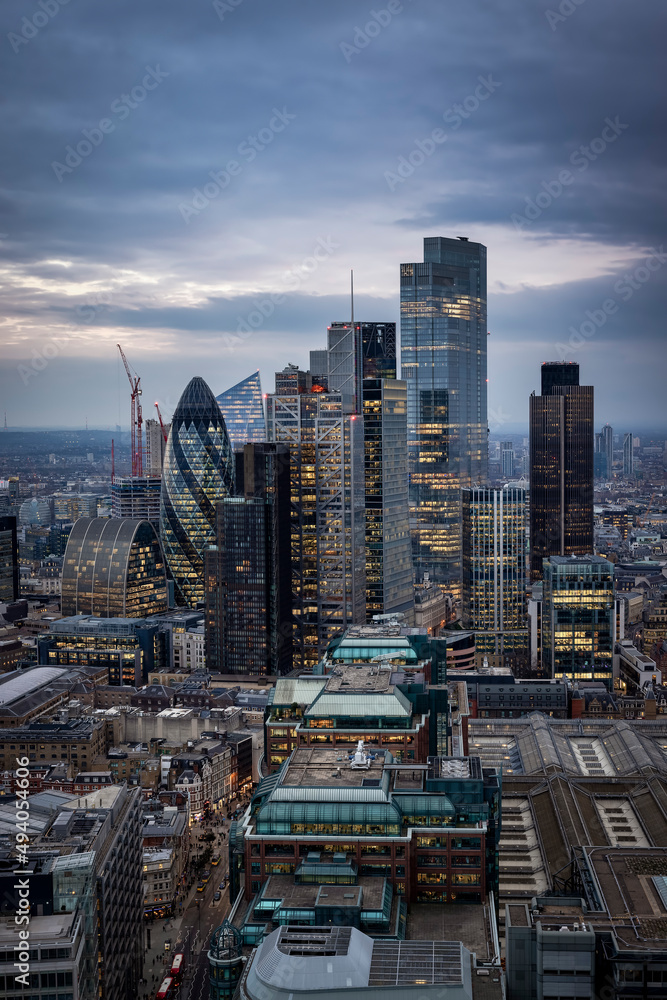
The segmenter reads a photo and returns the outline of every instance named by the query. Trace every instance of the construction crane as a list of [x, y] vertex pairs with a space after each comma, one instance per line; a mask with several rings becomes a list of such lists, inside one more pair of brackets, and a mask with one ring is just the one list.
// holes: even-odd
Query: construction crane
[[125, 355], [119, 343], [118, 348], [127, 374], [131, 389], [131, 458], [132, 476], [141, 476], [143, 472], [143, 454], [142, 411], [140, 397], [142, 393], [139, 375], [133, 375]]
[[155, 402], [154, 406], [155, 406], [161, 429], [163, 438], [165, 443], [167, 443], [168, 436], [164, 426], [158, 403], [159, 402]]

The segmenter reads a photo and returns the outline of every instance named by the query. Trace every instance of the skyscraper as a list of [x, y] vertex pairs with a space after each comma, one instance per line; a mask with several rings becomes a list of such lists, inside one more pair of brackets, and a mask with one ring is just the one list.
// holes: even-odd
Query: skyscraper
[[[509, 487], [499, 490], [481, 487], [463, 489], [462, 494], [463, 553], [463, 583], [462, 626], [476, 632], [476, 646], [480, 651], [497, 654], [516, 650], [521, 644], [519, 632], [523, 633], [526, 623], [526, 495], [524, 489]], [[522, 645], [527, 643], [527, 630]]]
[[405, 382], [390, 378], [365, 378], [362, 383], [365, 457], [366, 574], [366, 616], [396, 612], [404, 613], [409, 624], [414, 623], [414, 583], [408, 509], [407, 436], [407, 388]]
[[292, 669], [292, 618], [289, 448], [284, 444], [250, 443], [237, 456], [237, 488], [241, 496], [225, 499], [217, 508], [217, 545], [206, 550], [206, 659], [208, 669], [216, 672], [260, 675], [285, 673]]
[[405, 383], [396, 381], [396, 331], [394, 323], [355, 321], [331, 323], [327, 331], [327, 351], [310, 351], [313, 384], [324, 383], [332, 393], [340, 393], [346, 412], [363, 413], [365, 463], [366, 565], [366, 590], [367, 616], [403, 612], [411, 625], [414, 619], [414, 581], [409, 525], [407, 453], [407, 396]]
[[623, 475], [628, 478], [632, 478], [634, 474], [634, 441], [632, 432], [629, 432], [624, 435], [623, 444]]
[[215, 542], [215, 505], [234, 492], [235, 475], [234, 458], [221, 410], [209, 387], [201, 377], [195, 377], [189, 383], [180, 399], [173, 416], [164, 462], [161, 501], [160, 531], [168, 570], [174, 582], [176, 603], [188, 606], [204, 601], [204, 550]]
[[166, 448], [165, 434], [168, 437], [170, 424], [164, 425], [164, 432], [159, 420], [147, 419], [144, 424], [146, 445], [146, 454], [144, 467], [147, 475], [160, 477]]
[[241, 449], [247, 442], [257, 442], [265, 440], [266, 432], [263, 400], [259, 370], [216, 397], [222, 413], [233, 450]]
[[613, 683], [612, 658], [616, 630], [614, 590], [614, 568], [612, 563], [600, 556], [552, 556], [544, 562], [544, 573], [542, 619], [542, 663], [552, 678], [566, 673], [573, 681], [603, 681], [611, 691]]
[[512, 441], [505, 441], [501, 443], [501, 467], [502, 477], [505, 479], [510, 479], [513, 477], [514, 467], [514, 453]]
[[131, 518], [147, 520], [159, 527], [161, 492], [161, 474], [155, 475], [131, 476], [114, 476], [111, 489], [111, 502], [112, 518]]
[[542, 575], [542, 560], [552, 555], [584, 555], [593, 551], [593, 426], [594, 387], [579, 385], [579, 364], [554, 362], [542, 364], [542, 394], [530, 396], [530, 525], [531, 579], [539, 579]]
[[606, 478], [609, 480], [613, 478], [613, 429], [607, 422], [603, 427], [600, 433], [600, 450], [605, 454]]
[[365, 622], [365, 546], [363, 417], [347, 411], [340, 393], [313, 390], [285, 394], [280, 372], [276, 381], [282, 392], [267, 396], [267, 428], [269, 441], [288, 443], [290, 452], [292, 568], [292, 585], [295, 632], [294, 662], [300, 667], [316, 664], [334, 632], [349, 625]]
[[424, 238], [424, 262], [401, 264], [401, 352], [402, 374], [408, 385], [408, 433], [411, 522], [415, 568], [418, 581], [427, 570], [434, 581], [456, 592], [460, 591], [461, 559], [460, 488], [485, 483], [487, 474], [487, 394], [486, 247], [463, 239], [436, 238]]

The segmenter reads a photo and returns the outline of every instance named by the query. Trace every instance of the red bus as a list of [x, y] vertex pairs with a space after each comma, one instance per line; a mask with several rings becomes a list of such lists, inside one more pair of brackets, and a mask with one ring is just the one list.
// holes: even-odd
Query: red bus
[[169, 974], [174, 980], [177, 983], [180, 979], [183, 973], [185, 957], [183, 953], [177, 953], [174, 957]]
[[156, 995], [156, 1000], [168, 1000], [172, 997], [174, 981], [171, 976], [167, 976], [163, 981]]

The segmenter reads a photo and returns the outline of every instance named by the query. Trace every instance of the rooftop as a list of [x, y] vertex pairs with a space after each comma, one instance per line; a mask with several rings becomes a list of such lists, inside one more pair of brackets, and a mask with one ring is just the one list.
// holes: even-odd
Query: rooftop
[[295, 787], [342, 786], [350, 788], [379, 787], [384, 772], [385, 760], [384, 753], [368, 754], [368, 767], [355, 768], [351, 766], [350, 755], [337, 750], [320, 747], [302, 747], [295, 750], [290, 759], [281, 785]]

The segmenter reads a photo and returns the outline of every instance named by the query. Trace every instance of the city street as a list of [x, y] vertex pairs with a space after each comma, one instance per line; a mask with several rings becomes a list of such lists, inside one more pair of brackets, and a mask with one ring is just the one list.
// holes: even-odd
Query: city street
[[[184, 973], [180, 988], [174, 994], [174, 1000], [208, 1000], [209, 993], [207, 952], [212, 933], [220, 925], [231, 909], [228, 885], [221, 893], [221, 899], [215, 902], [213, 898], [221, 883], [228, 873], [228, 838], [230, 826], [226, 813], [217, 812], [208, 822], [196, 822], [190, 829], [190, 862], [182, 902], [174, 916], [165, 920], [158, 919], [146, 924], [146, 931], [150, 936], [150, 948], [146, 949], [144, 967], [145, 983], [140, 986], [139, 1000], [153, 1000], [160, 984], [169, 971], [174, 954], [181, 952], [185, 954]], [[202, 892], [197, 891], [198, 876], [194, 868], [195, 858], [207, 847], [211, 847], [214, 855], [220, 854], [219, 865], [209, 865], [210, 877]], [[203, 838], [210, 832], [215, 834], [216, 840], [209, 844]], [[241, 803], [233, 803], [229, 811], [239, 806], [244, 807]], [[165, 942], [169, 942], [169, 951], [165, 950]]]

